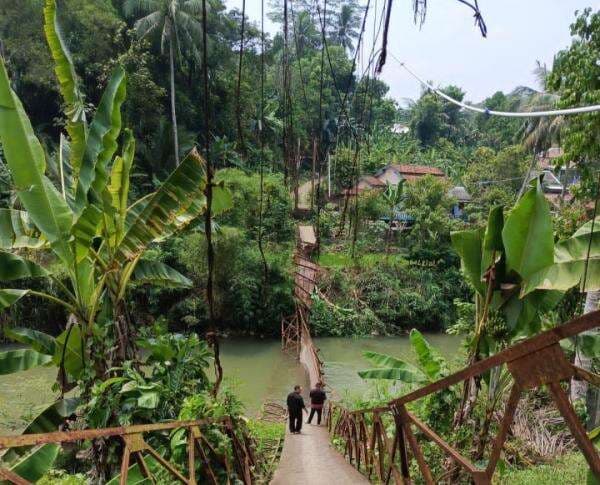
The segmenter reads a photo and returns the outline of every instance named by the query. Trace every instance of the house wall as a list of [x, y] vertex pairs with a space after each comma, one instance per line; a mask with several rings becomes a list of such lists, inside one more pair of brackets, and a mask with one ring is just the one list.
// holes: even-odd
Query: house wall
[[386, 168], [381, 174], [376, 176], [384, 183], [388, 182], [393, 185], [397, 185], [402, 178], [400, 174], [395, 169], [391, 168]]

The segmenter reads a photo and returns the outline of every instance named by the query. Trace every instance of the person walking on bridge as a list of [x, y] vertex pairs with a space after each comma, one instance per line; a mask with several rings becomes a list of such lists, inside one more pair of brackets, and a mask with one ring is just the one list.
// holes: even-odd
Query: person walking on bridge
[[289, 419], [289, 429], [292, 434], [300, 434], [302, 426], [302, 409], [308, 413], [301, 394], [302, 390], [301, 386], [296, 385], [291, 393], [287, 397], [287, 404]]
[[320, 425], [321, 423], [322, 414], [324, 403], [326, 399], [326, 394], [323, 389], [323, 382], [317, 382], [314, 389], [310, 390], [311, 410], [307, 423], [310, 424], [316, 411], [317, 417], [317, 424]]

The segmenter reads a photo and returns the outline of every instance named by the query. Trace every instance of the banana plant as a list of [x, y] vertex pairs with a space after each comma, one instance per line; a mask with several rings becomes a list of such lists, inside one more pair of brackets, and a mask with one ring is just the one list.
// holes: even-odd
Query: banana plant
[[[194, 149], [156, 191], [129, 204], [129, 176], [134, 159], [135, 145], [130, 130], [123, 130], [120, 109], [126, 95], [126, 76], [122, 67], [117, 67], [110, 77], [93, 119], [88, 124], [78, 80], [58, 25], [55, 0], [46, 0], [44, 10], [44, 27], [65, 107], [67, 137], [61, 136], [58, 158], [61, 177], [57, 188], [46, 175], [47, 159], [19, 98], [12, 89], [4, 60], [0, 57], [0, 144], [23, 211], [0, 210], [0, 281], [10, 281], [26, 277], [52, 278], [61, 291], [61, 296], [25, 289], [0, 289], [0, 311], [29, 296], [41, 297], [63, 306], [69, 315], [63, 333], [55, 338], [40, 332], [17, 328], [9, 334], [12, 338], [31, 347], [0, 353], [0, 374], [53, 363], [59, 366], [59, 379], [62, 389], [66, 390], [85, 375], [103, 379], [107, 369], [127, 358], [135, 357], [132, 325], [126, 311], [125, 296], [132, 282], [188, 287], [192, 284], [187, 278], [162, 263], [145, 261], [143, 255], [148, 246], [186, 227], [205, 210], [206, 163]], [[58, 278], [38, 263], [19, 255], [20, 248], [28, 248], [28, 253], [40, 249], [51, 252], [66, 271], [67, 281]], [[213, 188], [213, 212], [218, 213], [231, 206], [231, 197], [221, 184]]]
[[447, 376], [449, 368], [447, 362], [434, 347], [432, 347], [417, 329], [411, 329], [409, 336], [410, 342], [417, 361], [416, 365], [389, 355], [370, 351], [363, 352], [363, 356], [376, 367], [358, 372], [359, 376], [364, 379], [380, 379], [396, 381], [411, 385], [425, 385]]
[[[188, 287], [191, 281], [165, 264], [143, 260], [144, 251], [151, 245], [186, 227], [205, 211], [206, 172], [204, 161], [194, 149], [156, 191], [129, 203], [129, 175], [134, 162], [135, 144], [130, 131], [122, 129], [121, 107], [126, 95], [126, 74], [120, 65], [113, 71], [92, 120], [88, 123], [78, 79], [58, 25], [55, 0], [45, 0], [44, 28], [65, 108], [67, 136], [61, 135], [57, 157], [60, 179], [56, 187], [46, 174], [48, 161], [19, 98], [11, 87], [4, 60], [0, 56], [0, 146], [22, 210], [0, 209], [0, 280], [7, 282], [24, 278], [51, 278], [60, 290], [60, 295], [19, 288], [0, 288], [0, 312], [28, 296], [44, 298], [65, 307], [68, 316], [63, 333], [55, 338], [42, 332], [21, 328], [12, 329], [7, 335], [29, 347], [0, 353], [0, 375], [43, 365], [57, 365], [61, 394], [79, 383], [82, 399], [88, 394], [94, 382], [108, 379], [110, 368], [137, 357], [133, 326], [124, 301], [132, 282]], [[34, 448], [12, 457], [10, 468], [19, 471], [33, 469], [31, 479], [52, 464], [56, 450]], [[46, 409], [25, 432], [49, 431], [73, 411], [62, 398]], [[59, 278], [36, 261], [22, 256], [24, 247], [29, 256], [39, 250], [52, 253], [68, 276]], [[231, 207], [231, 197], [221, 184], [213, 187], [212, 212], [216, 214]]]
[[453, 232], [451, 236], [452, 244], [461, 259], [462, 271], [474, 288], [477, 309], [474, 336], [471, 343], [471, 357], [477, 359], [481, 355], [488, 355], [498, 350], [496, 341], [487, 328], [491, 314], [500, 314], [506, 325], [508, 341], [529, 336], [539, 331], [541, 324], [541, 315], [550, 310], [560, 301], [564, 292], [557, 289], [535, 289], [525, 292], [529, 280], [537, 273], [553, 263], [554, 242], [552, 220], [548, 204], [544, 195], [540, 180], [536, 180], [533, 185], [509, 212], [505, 220], [503, 206], [498, 206], [491, 208], [486, 228]]

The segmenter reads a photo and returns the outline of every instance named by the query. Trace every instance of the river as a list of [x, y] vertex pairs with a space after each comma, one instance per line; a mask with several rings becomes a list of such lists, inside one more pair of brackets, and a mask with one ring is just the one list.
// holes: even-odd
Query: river
[[[282, 354], [279, 340], [244, 339], [227, 339], [222, 342], [222, 360], [227, 383], [245, 404], [248, 415], [255, 415], [265, 400], [283, 400], [295, 383], [305, 384], [305, 374], [293, 356]], [[315, 344], [320, 348], [328, 383], [341, 395], [360, 396], [369, 388], [369, 384], [358, 377], [357, 371], [369, 367], [361, 353], [367, 350], [385, 353], [411, 361], [415, 361], [407, 337], [383, 337], [379, 338], [325, 338], [315, 339]], [[45, 403], [51, 402], [57, 393], [51, 390], [56, 373], [55, 368], [36, 368], [28, 371], [0, 377], [0, 434], [17, 432]], [[460, 338], [441, 334], [427, 336], [428, 340], [447, 358], [452, 360], [459, 354]]]

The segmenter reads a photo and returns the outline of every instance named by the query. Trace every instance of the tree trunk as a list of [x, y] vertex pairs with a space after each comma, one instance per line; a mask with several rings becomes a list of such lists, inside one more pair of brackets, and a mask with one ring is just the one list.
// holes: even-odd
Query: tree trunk
[[[588, 398], [588, 382], [584, 380], [571, 379], [571, 401]], [[584, 309], [584, 313], [589, 313], [598, 309], [600, 305], [600, 290], [587, 292]], [[582, 353], [580, 346], [577, 346], [574, 362], [574, 365], [586, 370], [591, 371], [592, 363], [592, 359]], [[599, 419], [595, 416], [598, 414], [597, 409], [590, 409], [589, 406], [591, 403], [590, 399], [587, 399], [588, 403], [588, 414], [590, 417], [590, 421], [596, 421]], [[593, 335], [598, 333], [598, 329], [593, 329], [581, 334], [591, 334]]]
[[171, 40], [169, 43], [169, 52], [170, 74], [170, 90], [171, 112], [171, 117], [173, 132], [174, 153], [176, 166], [180, 165], [179, 164], [179, 152], [178, 135], [175, 102], [174, 61], [173, 41]]

